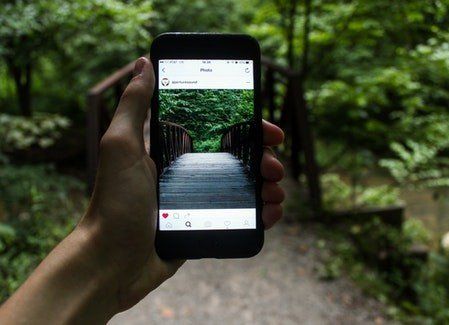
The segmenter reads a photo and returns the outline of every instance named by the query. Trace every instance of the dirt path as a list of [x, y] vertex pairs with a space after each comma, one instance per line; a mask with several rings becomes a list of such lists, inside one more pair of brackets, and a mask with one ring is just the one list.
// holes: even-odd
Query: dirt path
[[[315, 325], [338, 324], [386, 324], [381, 304], [364, 296], [356, 286], [347, 279], [341, 279], [329, 282], [320, 280], [316, 273], [316, 268], [319, 263], [316, 245], [317, 238], [312, 227], [282, 223], [266, 233], [265, 245], [261, 253], [254, 258], [242, 260], [218, 260], [212, 259], [189, 261], [173, 277], [131, 309], [114, 317], [109, 324], [193, 324], [197, 325], [234, 324], [311, 324]], [[287, 177], [281, 184], [287, 193], [285, 219], [290, 220], [294, 219], [299, 210], [296, 199], [299, 194], [296, 183]]]
[[317, 264], [314, 242], [316, 239], [311, 230], [293, 226], [281, 225], [267, 233], [265, 246], [261, 254], [254, 258], [245, 260], [208, 260], [190, 261], [172, 278], [130, 310], [116, 316], [109, 324], [364, 324], [369, 323], [384, 324], [385, 320], [381, 316], [379, 304], [361, 295], [360, 291], [349, 282], [343, 279], [331, 282], [324, 282], [318, 279], [313, 270]]

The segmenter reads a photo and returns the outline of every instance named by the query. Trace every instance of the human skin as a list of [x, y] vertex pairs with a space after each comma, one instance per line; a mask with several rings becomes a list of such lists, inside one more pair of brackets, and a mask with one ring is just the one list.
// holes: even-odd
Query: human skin
[[[154, 244], [155, 240], [157, 208], [156, 186], [157, 176], [155, 165], [144, 149], [143, 128], [154, 87], [153, 67], [147, 58], [141, 58], [135, 63], [134, 76], [122, 96], [110, 126], [100, 142], [100, 158], [95, 188], [87, 211], [77, 226], [43, 261], [19, 289], [0, 307], [0, 324], [60, 324], [71, 323], [90, 324], [105, 323], [114, 315], [131, 307], [175, 273], [184, 262], [180, 260], [161, 260], [156, 252]], [[264, 202], [262, 217], [266, 230], [274, 225], [282, 216], [281, 202], [284, 198], [284, 191], [276, 184], [283, 178], [283, 168], [269, 147], [280, 144], [283, 140], [283, 132], [277, 127], [263, 120], [263, 140], [265, 148], [261, 164], [261, 172], [264, 179], [262, 198]]]

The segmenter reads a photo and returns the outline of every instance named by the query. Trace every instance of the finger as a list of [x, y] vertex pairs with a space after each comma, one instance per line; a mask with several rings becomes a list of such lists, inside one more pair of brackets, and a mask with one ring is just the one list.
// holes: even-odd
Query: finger
[[271, 150], [265, 147], [264, 151], [261, 164], [261, 171], [262, 177], [266, 180], [273, 182], [278, 182], [283, 178], [284, 174], [284, 168], [277, 158], [275, 158]]
[[282, 206], [279, 204], [265, 204], [263, 208], [262, 215], [262, 219], [266, 230], [270, 229], [275, 223], [281, 219], [283, 212]]
[[283, 202], [284, 201], [285, 195], [284, 191], [277, 183], [271, 182], [264, 182], [262, 189], [262, 200], [266, 203], [272, 203], [279, 204]]
[[277, 126], [265, 120], [262, 120], [263, 132], [263, 144], [267, 146], [274, 146], [278, 145], [282, 143], [284, 139], [284, 134], [282, 130]]
[[112, 120], [110, 128], [119, 132], [130, 133], [143, 144], [143, 126], [149, 110], [151, 98], [153, 93], [154, 85], [154, 75], [152, 66], [149, 60], [145, 57], [141, 57], [136, 61], [133, 74], [134, 76], [126, 88], [121, 97], [119, 104]]

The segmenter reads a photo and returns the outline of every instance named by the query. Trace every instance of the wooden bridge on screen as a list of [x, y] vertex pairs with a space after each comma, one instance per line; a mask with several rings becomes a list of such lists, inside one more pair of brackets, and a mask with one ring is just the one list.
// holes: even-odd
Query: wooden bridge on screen
[[256, 204], [255, 199], [255, 184], [251, 168], [251, 123], [247, 122], [237, 124], [224, 131], [221, 138], [221, 152], [201, 153], [194, 152], [194, 144], [190, 135], [186, 129], [179, 125], [168, 122], [160, 122], [160, 141], [163, 160], [160, 169], [160, 209], [167, 209], [248, 208], [254, 208]]
[[[261, 60], [262, 70], [262, 93], [263, 115], [265, 119], [280, 126], [285, 131], [286, 140], [281, 151], [281, 157], [284, 163], [288, 165], [292, 178], [298, 181], [303, 174], [307, 182], [306, 192], [311, 206], [318, 216], [321, 211], [321, 195], [318, 166], [316, 162], [313, 136], [309, 120], [309, 114], [304, 97], [301, 72], [280, 65], [262, 56]], [[164, 188], [163, 192], [168, 193], [178, 190], [182, 190], [186, 193], [189, 186], [193, 186], [188, 177], [182, 175], [190, 175], [211, 184], [203, 188], [191, 187], [190, 192], [192, 196], [202, 197], [197, 206], [207, 207], [208, 198], [219, 195], [223, 197], [223, 206], [227, 206], [229, 200], [233, 200], [233, 207], [248, 204], [246, 188], [250, 187], [247, 173], [248, 168], [243, 147], [239, 147], [241, 152], [237, 151], [234, 140], [234, 144], [225, 143], [221, 153], [201, 154], [192, 152], [193, 146], [181, 155], [179, 151], [184, 148], [177, 146], [178, 153], [175, 159], [167, 155], [172, 160], [163, 162], [165, 170], [161, 183]], [[109, 125], [115, 108], [124, 89], [132, 76], [134, 62], [130, 62], [91, 88], [87, 95], [87, 175], [89, 190], [93, 189], [99, 154], [99, 143], [102, 136]], [[221, 183], [227, 182], [233, 196], [226, 197], [223, 188], [213, 186], [217, 181]], [[163, 199], [170, 203], [174, 200], [174, 196], [169, 194]], [[187, 136], [185, 135], [176, 139], [186, 143]], [[230, 132], [226, 141], [232, 140]], [[238, 131], [234, 130], [233, 137], [237, 136]], [[181, 129], [177, 129], [177, 133], [183, 133]], [[193, 202], [185, 196], [185, 201]], [[147, 138], [150, 132], [145, 131]], [[238, 173], [234, 166], [238, 166]], [[173, 124], [169, 127], [175, 128]]]

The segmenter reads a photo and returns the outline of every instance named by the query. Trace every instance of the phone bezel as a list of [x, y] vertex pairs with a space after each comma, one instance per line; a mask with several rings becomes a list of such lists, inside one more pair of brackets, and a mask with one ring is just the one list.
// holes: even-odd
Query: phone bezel
[[[238, 34], [184, 33], [165, 33], [157, 37], [152, 44], [150, 54], [156, 78], [154, 93], [152, 100], [151, 117], [150, 139], [158, 139], [159, 134], [158, 71], [158, 63], [160, 59], [216, 59], [253, 60], [254, 82], [254, 127], [255, 137], [253, 167], [256, 177], [256, 229], [220, 230], [159, 231], [159, 215], [157, 216], [156, 249], [159, 256], [165, 259], [179, 258], [184, 259], [204, 258], [208, 257], [219, 258], [235, 258], [250, 257], [255, 255], [262, 249], [264, 238], [264, 228], [262, 220], [262, 202], [261, 198], [262, 178], [260, 172], [260, 166], [263, 150], [262, 117], [260, 97], [261, 78], [260, 63], [260, 50], [258, 42], [248, 35]], [[151, 141], [150, 155], [158, 167], [160, 154], [159, 141]], [[157, 186], [158, 208], [159, 212], [159, 176], [158, 174]]]

